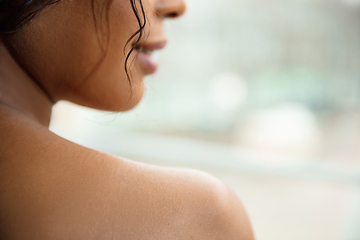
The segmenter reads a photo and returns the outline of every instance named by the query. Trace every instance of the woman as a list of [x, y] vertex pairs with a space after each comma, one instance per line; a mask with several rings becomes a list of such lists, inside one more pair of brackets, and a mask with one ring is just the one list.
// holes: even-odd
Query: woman
[[148, 165], [132, 161], [82, 147], [53, 134], [48, 129], [52, 105], [62, 99], [93, 108], [115, 111], [124, 111], [132, 108], [138, 103], [143, 93], [143, 77], [156, 71], [156, 64], [151, 57], [151, 52], [163, 48], [167, 42], [163, 30], [163, 23], [166, 18], [181, 16], [185, 10], [185, 3], [181, 0], [94, 0], [62, 0], [56, 2], [52, 0], [0, 0], [0, 25], [1, 30], [0, 61], [0, 239], [78, 239], [245, 239], [254, 239], [251, 227], [241, 204], [234, 194], [222, 183], [210, 175], [192, 170], [167, 168]]

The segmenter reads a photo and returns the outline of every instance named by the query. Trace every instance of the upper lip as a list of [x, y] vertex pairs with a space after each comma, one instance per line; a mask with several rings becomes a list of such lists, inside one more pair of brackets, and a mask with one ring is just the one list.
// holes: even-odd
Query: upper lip
[[146, 43], [140, 43], [135, 46], [136, 49], [140, 49], [146, 51], [152, 51], [161, 49], [165, 47], [167, 42], [168, 41], [164, 40], [162, 41], [154, 42], [150, 43], [144, 42]]

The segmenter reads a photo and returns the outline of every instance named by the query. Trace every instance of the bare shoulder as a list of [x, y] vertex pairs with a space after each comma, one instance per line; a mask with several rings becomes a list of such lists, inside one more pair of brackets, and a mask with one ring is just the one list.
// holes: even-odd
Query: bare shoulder
[[[141, 195], [145, 194], [147, 197], [143, 198], [148, 200], [140, 203], [136, 206], [144, 205], [142, 209], [148, 209], [149, 205], [154, 207], [147, 216], [150, 216], [149, 220], [153, 221], [156, 217], [155, 225], [150, 224], [153, 231], [152, 234], [146, 233], [147, 239], [204, 239], [208, 240], [213, 239], [238, 239], [249, 240], [254, 239], [252, 229], [246, 213], [240, 201], [227, 186], [214, 177], [206, 173], [200, 171], [188, 169], [165, 168], [147, 165], [143, 165], [144, 171], [139, 179], [149, 184], [136, 184], [139, 186], [143, 186], [145, 191], [141, 191]], [[149, 189], [149, 194], [148, 196], [145, 189]], [[154, 238], [149, 238], [150, 234]]]
[[248, 218], [239, 200], [223, 183], [210, 175], [196, 170], [168, 168], [149, 165], [117, 157], [82, 147], [59, 137], [46, 130], [35, 126], [17, 125], [16, 121], [12, 121], [6, 128], [8, 138], [0, 146], [2, 153], [1, 159], [0, 198], [0, 238], [13, 239], [144, 239], [254, 239]]
[[[187, 215], [186, 217], [190, 225], [196, 227], [194, 230], [196, 234], [195, 239], [226, 239], [230, 240], [234, 239], [252, 240], [254, 238], [250, 222], [241, 202], [229, 188], [219, 180], [208, 174], [200, 171], [192, 170], [184, 170], [186, 173], [183, 178], [185, 189], [194, 189], [191, 194], [187, 194], [183, 196], [188, 201], [185, 207], [191, 214]], [[175, 191], [181, 191], [182, 189], [177, 188], [175, 183]], [[191, 239], [191, 234], [187, 236], [183, 239]], [[189, 181], [187, 180], [193, 176], [194, 181]], [[186, 177], [187, 173], [190, 177]], [[190, 229], [189, 225], [186, 229]]]

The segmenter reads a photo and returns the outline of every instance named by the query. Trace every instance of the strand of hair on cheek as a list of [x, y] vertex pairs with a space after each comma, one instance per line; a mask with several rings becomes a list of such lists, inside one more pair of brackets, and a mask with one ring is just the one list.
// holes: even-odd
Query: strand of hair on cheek
[[142, 2], [142, 0], [138, 0], [140, 4], [141, 9], [141, 13], [143, 17], [143, 24], [139, 16], [139, 12], [136, 5], [136, 0], [130, 0], [131, 2], [131, 6], [138, 23], [139, 27], [139, 29], [134, 33], [131, 36], [127, 41], [124, 48], [124, 53], [126, 50], [126, 48], [132, 40], [133, 39], [137, 36], [138, 36], [136, 42], [132, 45], [130, 50], [127, 55], [125, 61], [125, 71], [129, 82], [130, 88], [130, 96], [129, 101], [130, 101], [132, 94], [132, 80], [131, 82], [132, 75], [130, 69], [131, 71], [131, 66], [133, 62], [133, 60], [129, 65], [129, 60], [131, 55], [135, 49], [135, 48], [139, 43], [144, 34], [144, 32], [145, 26], [147, 22], [146, 20], [144, 8]]

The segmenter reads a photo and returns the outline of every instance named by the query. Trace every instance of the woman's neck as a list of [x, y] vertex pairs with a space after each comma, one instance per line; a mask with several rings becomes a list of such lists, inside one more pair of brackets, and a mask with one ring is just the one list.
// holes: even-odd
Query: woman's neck
[[19, 65], [12, 56], [4, 45], [0, 41], [0, 106], [7, 106], [21, 113], [46, 127], [49, 126], [51, 114], [51, 109], [53, 104], [41, 88]]

